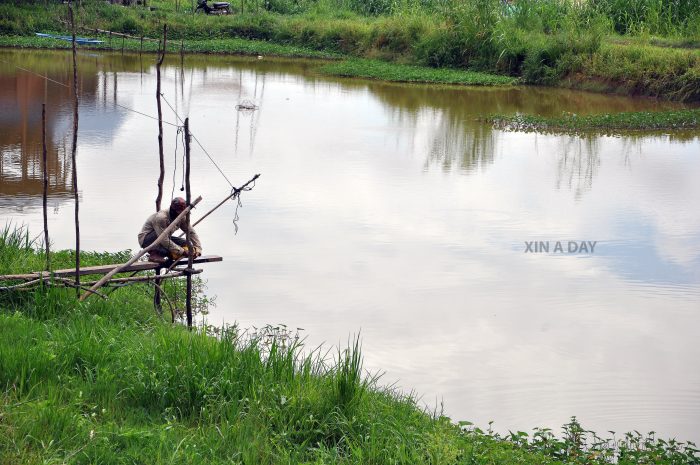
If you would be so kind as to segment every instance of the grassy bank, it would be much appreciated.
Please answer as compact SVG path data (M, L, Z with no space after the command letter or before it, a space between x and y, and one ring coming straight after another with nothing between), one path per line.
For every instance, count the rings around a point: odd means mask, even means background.
M454 69L516 77L523 83L563 86L634 95L646 95L687 102L700 100L700 51L695 47L700 41L700 4L687 0L599 0L595 2L574 2L567 0L522 1L506 4L498 0L441 1L411 0L392 2L385 0L246 0L232 3L237 14L226 16L194 15L183 6L177 9L175 0L154 0L149 3L155 10L114 6L95 0L84 0L77 14L80 25L157 38L164 22L168 24L171 39L192 41L192 50L299 56L338 55L444 69ZM37 31L56 31L65 28L66 9L63 5L34 6L19 1L17 5L0 5L0 36L28 36ZM395 69L390 72L368 71L360 60L342 66L342 74L372 77L400 75L399 80L409 80L414 73L410 68ZM431 79L441 74L423 73L423 79ZM258 41L248 47L237 39ZM263 43L276 44L266 49Z
M319 65L319 72L327 75L345 77L357 77L397 82L415 82L445 84L493 86L502 86L515 84L517 79L506 76L456 69L440 69L423 66L406 65L375 60L343 59L343 55L290 45L286 45L256 40L229 38L230 39L189 40L185 43L171 43L168 51L177 55L181 50L185 53L218 54L229 54L319 59L334 61L329 64ZM0 47L46 49L70 49L71 43L63 40L23 36L0 36ZM153 53L157 52L157 42L126 40L122 43L121 39L112 40L111 46L107 37L99 37L106 40L104 44L88 46L94 50L119 51Z
M358 342L330 357L319 351L304 352L300 338L276 327L252 333L233 327L217 330L203 327L191 332L179 325L169 325L153 313L149 289L137 285L115 291L107 301L94 298L77 305L73 290L39 288L33 291L0 291L0 450L0 464L80 463L219 464L339 463L356 464L604 464L617 459L618 463L692 464L700 460L693 446L675 441L665 442L633 433L618 441L597 439L574 421L565 426L559 439L547 430L501 436L422 411L414 398L380 386L364 374ZM45 259L29 240L26 231L6 231L0 235L0 273L42 269ZM127 254L84 254L85 264L123 261ZM63 250L52 256L54 267L71 266L72 252Z
M235 38L228 39L188 40L183 48L185 53L258 55L300 58L335 59L341 58L338 54L289 45L278 44L264 41ZM71 43L63 40L43 38L32 36L0 36L0 47L43 49L71 49ZM125 40L122 47L122 39L114 39L111 43L107 37L101 36L95 36L104 39L106 43L84 47L94 50L137 52L157 53L158 42L147 41ZM169 51L174 54L180 53L181 43L170 43Z
M326 64L320 68L320 72L330 75L349 77L358 77L397 82L414 82L448 84L498 86L511 85L518 81L514 78L478 72L439 68L433 68L384 62L375 60L366 60L352 59Z
M484 119L488 122L491 122L496 128L516 131L575 134L595 134L616 135L625 134L637 131L654 132L671 132L700 129L700 109L690 110L664 111L654 112L625 112L614 114L585 115L567 114L556 118L530 115L494 115Z

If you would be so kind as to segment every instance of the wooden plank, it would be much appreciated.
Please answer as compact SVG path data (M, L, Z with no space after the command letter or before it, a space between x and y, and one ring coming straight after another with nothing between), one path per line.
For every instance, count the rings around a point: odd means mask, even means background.
M100 265L80 268L80 275L86 275L105 274L121 264L111 264L109 265ZM163 264L159 264L152 262L137 262L122 270L124 273L129 272L153 270L164 267ZM34 272L34 273L10 275L0 275L0 281L10 280L34 279L48 274L45 272ZM205 263L220 262L224 260L221 256L211 255L197 257L193 262L194 264ZM75 269L62 269L52 272L55 277L69 277L75 275ZM187 259L183 258L178 261L176 266L183 266L187 265Z

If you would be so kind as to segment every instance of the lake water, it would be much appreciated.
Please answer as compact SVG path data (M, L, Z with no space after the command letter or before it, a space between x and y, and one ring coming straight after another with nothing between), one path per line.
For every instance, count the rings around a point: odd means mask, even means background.
M244 327L278 324L304 329L308 344L345 345L349 337L361 332L366 369L385 372L382 381L419 394L429 407L444 403L445 412L455 420L470 420L483 427L492 419L497 430L558 427L575 414L588 429L655 431L684 440L700 440L700 207L700 133L619 137L570 137L499 131L477 120L478 115L519 112L548 115L674 108L667 103L542 88L485 89L391 84L320 76L315 62L234 57L187 57L166 62L162 87L167 102L190 119L193 133L235 186L259 172L262 176L253 191L243 194L236 236L233 203L220 209L198 227L206 253L224 256L224 262L205 266L209 294L218 296L208 319L210 324L237 323ZM157 122L123 107L156 116L154 57L84 52L79 53L81 102L78 159L82 244L83 250L137 249L136 234L154 207L158 169ZM0 218L41 233L41 103L47 101L51 189L49 227L56 248L73 247L73 214L70 153L71 90L27 71L70 84L70 53L0 50ZM193 193L204 197L195 219L230 193L230 186L195 142L193 149ZM166 201L180 193L183 149L174 126L165 125ZM596 242L592 251L568 253L569 241ZM549 243L550 253L527 252L530 241ZM257 111L236 111L236 105L247 100L259 105ZM164 103L164 120L176 123L173 111ZM553 252L557 241L562 241L564 253Z

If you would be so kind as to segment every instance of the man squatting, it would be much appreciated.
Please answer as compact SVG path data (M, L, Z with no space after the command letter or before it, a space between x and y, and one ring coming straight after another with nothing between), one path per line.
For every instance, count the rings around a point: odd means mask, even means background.
M187 206L185 200L180 197L176 197L172 201L168 210L162 210L150 215L144 224L141 231L138 235L138 241L141 247L144 248L152 244L157 238L171 223L181 213L185 210ZM165 238L155 247L151 251L149 255L149 261L160 263L165 263L168 259L177 260L184 256L188 256L190 252L187 248L185 237L179 237L171 236ZM189 231L190 239L193 250L192 251L195 258L201 255L202 248L200 239L194 229L186 221L186 217L179 221L178 228L184 232Z

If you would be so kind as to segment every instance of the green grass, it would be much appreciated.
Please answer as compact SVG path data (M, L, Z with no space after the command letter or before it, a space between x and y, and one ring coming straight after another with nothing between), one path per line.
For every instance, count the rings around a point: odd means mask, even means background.
M519 432L503 436L462 423L455 424L441 414L422 411L414 397L381 386L364 372L358 338L331 358L323 350L305 350L301 338L282 327L267 327L253 333L234 326L220 329L203 326L193 331L165 322L153 313L150 291L144 286L132 286L115 291L107 301L95 298L77 304L73 290L41 288L31 291L0 292L0 464L90 463L109 464L143 463L156 464L436 464L609 464L697 464L700 459L692 444L663 441L633 433L618 441L598 440L572 419L557 437L550 430L537 430L531 435ZM45 257L24 229L5 228L0 234L0 269L2 273L43 269ZM122 261L129 253L84 253L85 264ZM56 267L71 265L70 250L51 255Z
M400 64L371 60L352 59L328 64L321 67L320 72L330 75L349 77L359 77L399 82L416 82L490 86L505 86L517 83L515 78L471 71L440 68L433 68Z
M614 114L605 114L587 115L565 114L560 117L547 117L528 115L494 115L484 119L489 122L498 128L517 131L577 134L623 134L636 131L655 132L675 132L691 130L700 128L700 109L692 109L690 110L682 110L651 112L625 112Z

